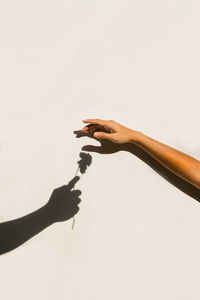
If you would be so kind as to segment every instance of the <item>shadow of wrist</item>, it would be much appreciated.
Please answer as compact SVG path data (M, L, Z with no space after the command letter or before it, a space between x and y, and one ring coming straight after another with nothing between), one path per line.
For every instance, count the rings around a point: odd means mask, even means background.
M74 205L74 206L66 208L60 208L50 204L52 203L47 203L45 206L45 213L49 221L49 223L53 224L54 223L66 221L74 217L74 216L77 212L78 211L78 207Z

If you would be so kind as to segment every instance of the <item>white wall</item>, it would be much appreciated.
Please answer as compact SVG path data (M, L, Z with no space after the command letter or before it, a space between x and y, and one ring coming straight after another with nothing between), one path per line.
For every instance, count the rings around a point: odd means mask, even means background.
M200 125L200 87L199 83L200 53L199 31L200 25L200 1L116 0L99 1L89 0L81 1L11 0L0 3L0 170L0 222L18 218L38 209L47 202L53 189L66 183L74 176L81 147L87 144L97 144L88 138L76 139L72 132L82 127L81 120L90 117L112 119L135 129L200 159L200 143L199 139ZM93 162L76 187L82 191L80 211L76 218L75 229L71 230L72 220L52 225L15 250L0 256L0 299L5 300L64 300L119 300L124 299L151 300L199 300L200 250L200 204L165 179L139 158L125 151L110 155L92 154Z

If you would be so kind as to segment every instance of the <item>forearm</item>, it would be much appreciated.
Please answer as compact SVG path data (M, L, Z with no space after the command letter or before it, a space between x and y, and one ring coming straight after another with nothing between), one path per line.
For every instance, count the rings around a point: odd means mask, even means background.
M193 185L199 189L200 189L200 161L184 153L169 146L147 136L140 132L136 140L135 137L130 141L137 145L145 151L165 167L177 175Z
M30 214L15 220L13 220L6 222L0 224L0 254L2 254L14 249L19 246L44 229L53 223L48 213L48 209L45 206Z

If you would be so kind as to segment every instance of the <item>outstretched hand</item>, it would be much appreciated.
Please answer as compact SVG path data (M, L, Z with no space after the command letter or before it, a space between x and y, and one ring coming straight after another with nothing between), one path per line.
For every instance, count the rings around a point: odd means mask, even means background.
M133 142L138 139L137 138L140 133L140 132L130 129L112 120L89 119L83 120L83 123L90 123L83 128L82 127L82 132L87 133L91 133L95 138L108 140L109 141L120 144Z
M54 190L50 198L48 203L46 205L47 210L48 208L48 213L51 217L53 222L65 221L73 217L79 210L78 204L82 201L79 197L81 195L81 191L79 190L72 190L74 186L76 183L80 178L81 177L77 176L70 181L68 185L64 185Z

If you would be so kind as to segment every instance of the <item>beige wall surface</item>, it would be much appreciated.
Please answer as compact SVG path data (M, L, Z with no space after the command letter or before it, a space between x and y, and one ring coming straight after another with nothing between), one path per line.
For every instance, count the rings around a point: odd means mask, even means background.
M89 118L113 119L200 159L200 44L199 39L200 17L200 2L175 0L162 1L74 0L49 0L13 0L0 2L0 202L0 223L16 219L35 211L45 205L54 189L67 183L74 177L81 148L88 144L97 145L97 142L86 137L76 139L72 131L82 128L81 119ZM119 152L112 154L91 153L92 163L75 188L82 190L80 210L75 219L75 228L71 231L72 219L51 225L14 250L0 256L0 299L5 300L134 300L199 300L200 252L200 204L169 178L143 159L127 152Z

